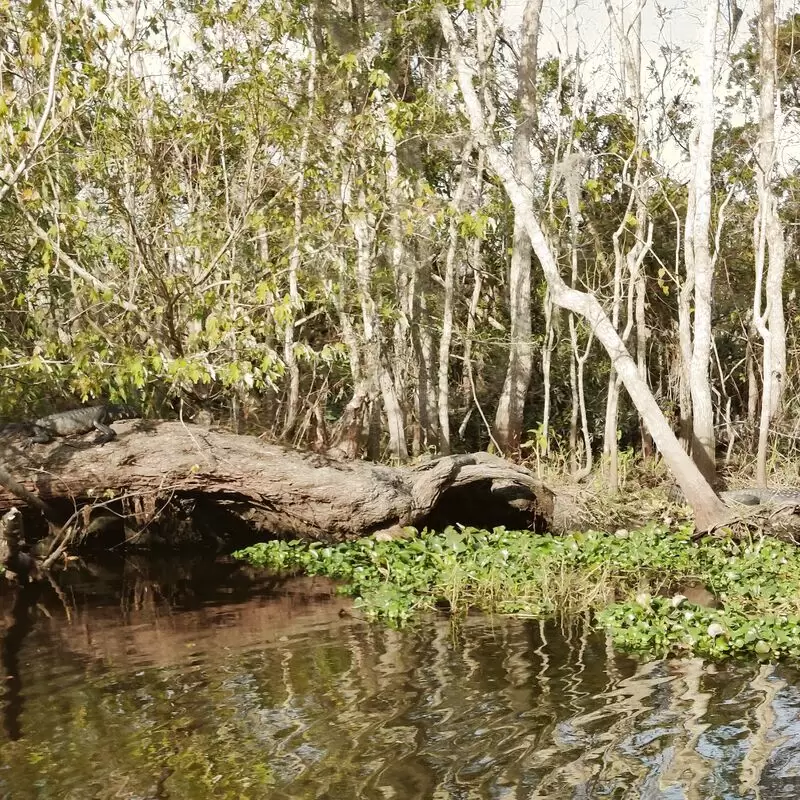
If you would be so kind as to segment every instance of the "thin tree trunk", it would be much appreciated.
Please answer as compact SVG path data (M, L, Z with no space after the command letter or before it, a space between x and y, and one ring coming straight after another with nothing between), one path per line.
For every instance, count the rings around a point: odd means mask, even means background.
M746 372L748 380L748 391L747 420L749 425L754 426L758 410L759 395L758 380L755 365L756 359L752 342L753 333L748 325L748 334L746 350Z
M639 374L643 381L648 381L647 348L647 343L649 336L649 330L646 318L646 277L644 271L641 267L641 262L652 246L653 224L650 220L647 225L648 231L647 240L639 255L640 266L636 274L636 279L634 283L635 299L635 306L634 313L636 332L636 357ZM653 454L652 438L649 434L640 417L639 422L640 426L641 446L643 459L650 459ZM641 217L637 219L638 230L643 230L647 213L646 206L642 202L636 214L641 213Z
M694 287L694 273L693 250L690 246L690 236L684 231L686 238L685 258L686 272L684 281L680 282L681 244L681 221L678 212L665 194L666 201L672 212L676 222L674 269L675 280L678 290L678 339L679 343L678 364L678 384L679 434L682 445L687 452L691 452L691 417L690 366L692 347L691 309L691 299ZM690 185L687 197L688 203L686 217L687 226L693 228L694 206L694 193Z
M709 244L711 216L711 164L714 136L714 73L718 0L708 0L704 34L703 56L699 67L698 118L690 152L693 169L694 211L692 234L694 273L694 340L690 366L693 419L693 433L692 450L694 459L707 481L712 484L716 479L714 422L709 371L712 347L712 331L711 327L713 267ZM687 218L687 234L690 228Z
M294 350L295 337L294 330L296 314L301 305L298 278L301 259L301 245L303 222L303 194L305 186L305 176L310 136L315 110L316 82L316 68L317 64L315 48L311 44L307 88L307 109L298 157L296 189L294 202L292 243L288 263L288 302L284 309L284 329L283 356L289 379L288 393L285 402L285 416L282 434L283 438L290 436L296 423L299 410L300 392L300 370Z
M434 385L434 343L427 312L428 264L430 260L426 257L417 260L418 269L412 277L410 289L412 313L411 330L412 344L414 348L416 371L416 400L421 439L419 445L421 451L438 446L438 418Z
M494 434L498 444L505 452L518 450L523 428L525 403L533 366L533 347L531 337L531 246L525 232L524 224L515 218L511 261L509 275L509 299L510 333L508 366L495 417ZM520 170L520 183L533 195L534 175L530 157L530 142L537 125L536 92L539 29L542 0L532 0L525 6L521 30L521 52L518 71L517 93L520 106L520 117L514 138L514 162Z
M509 272L509 301L510 333L508 366L496 413L494 428L495 439L504 452L516 452L519 447L523 426L524 407L532 370L533 350L531 339L530 277L531 265L531 245L523 224L515 218L511 262Z
M775 164L775 74L777 68L775 42L775 0L761 0L759 20L760 62L760 131L758 160L756 167L759 202L759 209L754 224L755 266L756 276L753 305L753 322L763 342L762 392L756 467L756 480L759 485L765 486L767 479L767 454L770 424L780 408L786 369L786 342L782 290L785 261L785 250L783 230L777 211L777 200L772 189L772 180ZM764 283L765 257L769 260ZM762 292L764 305L762 310Z
M381 391L390 431L390 442L404 443L397 451L393 448L392 457L401 461L408 457L405 449L406 433L406 416L403 406L405 399L406 375L409 359L409 321L411 314L409 287L411 269L405 244L401 219L404 204L403 181L401 174L395 136L386 114L383 97L375 92L375 108L382 126L382 132L386 153L386 171L387 195L390 201L390 219L389 224L390 238L389 261L395 278L396 300L399 311L393 330L393 344L394 356L390 371L385 364L381 374Z
M449 405L450 351L453 333L453 314L456 261L459 239L459 220L469 176L469 163L473 148L473 142L471 138L464 146L461 156L460 174L451 205L448 244L445 260L444 286L442 324L439 346L438 392L439 448L441 454L448 455L451 450L449 417L450 409Z
M580 480L591 472L592 461L591 441L588 432L583 382L585 363L591 348L593 336L589 334L587 346L583 356L579 351L578 332L574 313L569 313L569 326L571 346L570 369L570 383L572 395L570 426L570 472L574 480ZM578 252L580 205L580 188L582 181L583 160L579 154L572 153L570 144L562 163L562 171L570 218L570 250L571 272L570 285L574 288L578 286ZM578 467L578 425L579 419L582 423L584 454L585 461L582 467ZM578 100L578 81L575 85L574 108Z
M586 362L591 351L593 340L593 333L589 334L583 353L580 352L575 314L569 314L570 337L572 349L570 367L570 380L572 391L572 403L570 429L570 470L572 478L577 481L587 477L591 472L593 464L593 458L586 406L584 374ZM582 466L578 467L578 431L579 423L582 436L582 444L584 452L584 462Z
M470 261L473 278L473 287L469 305L464 333L463 349L464 369L462 379L462 394L464 406L468 408L472 402L472 386L474 381L472 363L472 339L476 326L476 318L483 286L481 240L475 236L472 243ZM485 166L485 153L479 149L477 160L476 171L476 208L480 208L483 196L483 173Z
M353 394L336 424L331 436L331 450L349 459L356 459L360 452L363 439L364 417L368 403L369 387L363 375L360 342L347 309L346 300L349 284L346 263L342 257L338 272L338 287L333 296L334 305L337 311L343 340L347 347L351 378L353 383Z
M577 333L574 314L569 313L569 324L571 348L570 357L570 391L571 397L569 439L569 474L573 476L578 472L578 425L580 400L578 390L577 363L578 355L578 346Z
M585 463L572 477L576 480L581 480L591 473L593 466L593 457L591 436L589 428L589 422L586 405L586 397L584 377L585 373L585 366L592 349L594 336L590 333L583 354L577 358L577 371L579 406L582 433L585 452Z
M606 473L606 486L610 492L615 493L619 490L618 437L618 417L620 390L620 379L613 361L609 371L606 400L603 441L603 455ZM615 260L613 279L611 315L611 323L616 331L619 331L623 296L623 267L626 261L621 245L621 238L628 223L628 219L633 202L633 192L630 193L626 209L621 222L612 237ZM633 152L622 170L627 171Z
M550 291L548 286L544 299L544 308L545 326L544 341L542 347L542 380L543 402L541 431L542 447L537 447L537 453L544 457L549 456L549 437L551 401L551 380L552 356L555 345L555 333L553 323L553 303ZM542 452L538 453L540 448Z
M646 379L644 340L644 297L640 267L645 254L642 237L647 225L647 195L642 174L643 147L642 122L644 114L641 86L641 13L645 2L639 2L633 11L633 20L626 26L621 7L617 12L610 0L606 0L607 13L621 51L624 77L621 95L625 98L625 108L631 108L636 139L630 155L623 166L623 178L630 191L627 209L613 237L615 257L614 286L612 318L615 328L619 331L623 280L623 263L630 278L628 286L628 333L622 338L627 342L631 324L638 310L642 312L641 318L637 320L637 364L642 378ZM613 365L609 377L604 436L604 452L608 473L608 485L612 492L618 490L618 418L620 382ZM623 252L622 236L634 236L634 243ZM632 209L637 226L631 231L629 221ZM635 166L632 181L628 177L631 164ZM634 303L635 298L640 298L639 304Z
M374 402L379 393L382 397L388 424L390 456L397 461L406 461L408 456L399 404L397 400L392 379L382 361L382 339L377 305L372 293L372 267L375 227L371 212L366 210L366 198L362 190L359 197L358 206L360 212L353 216L352 224L357 246L356 257L356 278L361 301L364 336L364 357L365 373L369 388L369 399Z
M584 316L608 353L632 400L644 419L666 462L672 471L695 512L696 524L702 531L726 521L730 514L676 439L647 385L639 376L637 366L596 297L568 287L563 280L535 213L530 193L520 183L516 166L500 148L495 145L486 126L483 110L475 90L473 70L468 66L461 52L457 35L448 11L442 3L436 3L434 9L449 47L451 59L474 136L486 149L488 161L505 188L517 214L521 216L552 293L555 304Z

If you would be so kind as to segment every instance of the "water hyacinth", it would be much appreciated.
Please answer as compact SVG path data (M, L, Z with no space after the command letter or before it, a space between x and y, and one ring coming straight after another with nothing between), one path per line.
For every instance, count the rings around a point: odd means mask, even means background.
M355 597L356 606L365 617L397 626L410 625L421 612L448 612L456 621L469 610L543 618L591 612L619 647L655 654L698 654L720 659L736 655L772 659L800 656L800 558L792 546L768 539L744 544L722 537L693 542L691 526L673 529L654 524L622 535L588 531L559 537L497 528L491 531L451 527L441 532L423 531L407 539L379 542L371 538L334 546L302 542L268 542L241 551L237 556L273 570L326 575L342 582L340 590Z

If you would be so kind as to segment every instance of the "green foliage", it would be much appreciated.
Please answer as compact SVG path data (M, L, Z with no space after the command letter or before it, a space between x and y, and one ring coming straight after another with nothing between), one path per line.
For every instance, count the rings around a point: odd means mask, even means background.
M800 655L800 557L793 547L768 539L744 545L731 539L707 539L694 543L689 525L672 531L655 523L635 532L619 531L615 536L592 531L559 537L498 529L491 531L449 528L441 533L425 531L411 539L379 542L371 538L334 546L315 543L274 541L256 545L234 554L256 565L275 570L321 574L343 581L342 591L355 597L357 605L367 617L403 626L419 612L444 607L459 615L473 608L481 611L542 617L593 610L621 647L663 654L692 652L713 657L740 655L775 658ZM688 601L677 589L688 581L702 583L724 603L721 609L704 608Z
M477 145L463 166L461 152L470 137L430 3L367 8L356 19L335 5L172 2L135 8L136 36L77 0L64 0L53 19L48 4L0 3L0 45L5 59L0 101L0 417L23 416L64 402L105 396L157 405L185 398L281 417L294 366L300 374L301 419L336 417L375 354L390 367L404 420L421 420L419 376L431 377L443 306L442 273L453 219L458 225L456 297L468 299L477 283L476 303L455 302L450 398L453 407L479 404L491 418L507 368L513 304L507 281L515 215L506 196ZM646 192L654 242L642 266L649 284L646 321L653 335L648 381L665 389L662 405L675 404L674 363L681 231L686 209L686 184L658 171L658 141L637 142L635 119L624 98L585 93L582 63L567 54L538 63L534 141L542 174L533 196L557 260L568 274L572 228L565 187L573 186L583 222L576 228L577 281L611 306L615 231L622 253L644 239L628 206L634 173L658 190ZM752 285L753 127L722 119L716 129L713 226L730 190L717 263L715 335L723 384L714 388L732 399L731 415L742 412L743 314ZM570 430L572 348L557 312L550 376L550 431ZM505 84L507 48L492 46L485 95L497 109L494 140L511 153L519 101ZM648 130L665 131L685 149L694 112L688 94L647 108ZM594 434L602 425L609 361L598 357L584 371L587 412ZM779 78L784 98L796 96L795 17L778 28ZM754 107L758 41L753 37L736 62L743 108ZM552 465L569 463L569 435L561 435L535 451ZM476 450L488 446L486 425L474 414L457 446ZM786 220L794 218L795 177L788 170L778 191ZM542 302L533 302L531 342L538 347L544 337ZM464 15L464 48L472 61L474 21L457 3L451 10ZM542 393L532 393L523 430L542 418ZM467 334L476 397L463 378ZM627 434L639 427L634 414L623 405L620 418ZM33 140L50 95L54 100L37 144ZM468 188L456 208L455 189L463 173ZM62 43L49 86L57 29ZM498 8L494 2L474 2L467 9ZM298 443L311 426L296 425ZM788 263L787 286L797 277Z
M777 21L775 46L777 61L777 88L781 95L782 103L792 106L796 104L800 82L800 71L797 54L800 37L800 14L794 13L783 20ZM752 94L756 94L760 86L759 70L760 50L758 27L758 14L750 20L750 37L733 59L733 67L730 82L741 89L747 86Z
M800 616L768 614L756 617L734 610L713 610L692 604L678 597L671 599L643 594L632 600L617 604L599 612L598 619L610 632L616 644L624 648L662 655L690 653L716 658L739 656L774 659L800 656Z

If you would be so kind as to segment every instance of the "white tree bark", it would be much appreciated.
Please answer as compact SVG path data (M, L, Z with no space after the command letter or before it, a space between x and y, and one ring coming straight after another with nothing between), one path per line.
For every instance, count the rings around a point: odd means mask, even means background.
M612 309L612 319L615 329L619 330L625 272L630 278L628 285L628 326L633 318L634 306L632 302L634 293L641 295L642 304L635 307L636 312L643 311L642 277L639 270L646 251L643 236L647 223L647 196L641 167L643 152L642 120L644 113L641 85L641 14L646 0L641 0L634 9L632 21L627 26L623 17L623 8L616 9L611 0L605 0L608 16L621 52L624 78L621 95L625 99L624 108L630 110L636 139L632 150L623 167L623 181L630 192L628 205L618 228L613 237L615 264ZM619 486L617 440L620 381L612 365L609 378L604 431L603 450L609 488L615 492ZM637 341L637 360L642 378L646 378L646 368L642 354L644 343ZM622 237L633 234L634 240L625 250L622 246ZM637 329L637 338L642 339L644 323L643 314ZM636 229L630 230L631 213L636 221Z
M523 220L534 251L541 264L555 304L575 312L584 317L605 349L667 463L695 512L696 525L703 531L729 519L729 513L677 440L646 383L641 380L637 366L599 302L594 296L569 288L561 277L555 258L550 250L536 215L530 194L518 179L516 166L504 151L495 144L486 126L483 110L473 84L474 74L463 57L455 28L446 7L436 2L434 9L449 47L451 62L454 68L472 130L477 142L486 149L489 164L502 182L516 213Z
M552 357L555 346L555 332L553 320L553 302L549 287L544 298L543 307L545 322L545 330L542 348L542 381L543 403L541 434L541 446L537 446L537 456L547 457L549 453L550 414L552 399L551 391L552 387L551 379Z
M463 349L463 358L462 395L465 408L471 406L474 381L472 352L473 338L476 327L477 316L483 284L481 240L475 237L472 243L470 261L473 284L464 332ZM480 208L483 195L483 175L486 161L484 152L479 149L476 165L475 189L476 193L475 208Z
M712 348L712 331L711 327L713 266L709 243L711 216L711 163L715 129L714 120L714 73L718 11L718 0L708 0L705 22L702 55L699 66L697 123L692 138L690 153L693 179L690 187L693 191L693 220L687 220L687 246L691 237L694 278L694 337L690 368L690 388L692 400L693 424L692 452L694 459L707 481L713 482L716 476L715 461L715 435L709 370Z
M570 372L570 383L572 394L569 441L570 447L570 472L574 480L581 480L591 473L593 458L586 408L584 388L585 365L591 350L594 336L590 331L584 353L580 352L578 333L575 315L570 313L568 318L571 347ZM564 187L570 215L570 243L571 287L578 287L579 275L578 245L580 212L580 190L584 160L579 154L571 153L571 142L562 163ZM579 419L583 440L584 463L578 467L578 429ZM573 100L573 113L577 113L579 81L575 80L576 91Z
M375 234L375 222L367 207L366 198L362 192L359 198L358 209L351 220L357 245L356 260L356 279L361 300L364 337L364 360L369 399L374 402L380 392L387 417L390 455L394 461L404 462L408 456L401 411L391 376L382 360L382 339L377 305L372 293L372 263L374 259L373 245Z
M519 447L522 432L525 401L530 381L533 359L533 349L531 339L531 245L523 223L515 218L511 261L508 279L509 318L509 360L502 390L498 400L494 426L495 439L502 450L507 453L516 451Z
M412 313L410 330L415 364L417 421L414 437L414 451L418 454L432 447L438 446L438 420L434 382L434 344L427 313L427 269L428 259L425 251L416 261L409 288L410 304ZM428 245L423 241L418 246L427 249Z
M439 345L438 389L439 449L443 455L449 455L451 450L449 416L450 412L449 393L450 373L449 375L451 345L453 333L453 311L456 263L459 240L459 217L463 209L463 202L469 176L469 164L473 147L473 142L471 137L464 146L461 156L460 174L451 205L451 214L448 230L448 247L445 258L444 291L443 299L442 328Z
M384 95L376 91L373 95L376 114L381 125L383 141L386 153L386 171L387 195L390 201L389 242L389 260L395 279L396 300L398 313L393 329L393 354L391 375L385 369L382 375L382 394L390 424L396 428L395 441L406 441L405 421L406 414L401 402L406 396L407 375L410 358L410 321L412 317L412 296L409 290L414 266L410 261L404 237L401 217L406 198L410 193L401 173L396 139L386 111Z
M762 387L761 407L756 465L756 478L759 485L765 486L767 479L767 453L770 423L780 409L786 370L786 335L782 291L785 266L785 249L783 229L777 211L777 199L772 188L772 183L776 160L775 108L777 64L775 42L776 29L774 0L761 0L758 30L760 45L760 133L756 174L759 203L759 209L754 223L755 267L756 277L753 302L753 316L754 324L763 342ZM764 282L765 257L768 261Z
M507 370L495 417L495 440L505 452L518 450L523 427L525 402L532 372L533 352L531 337L531 247L522 222L515 217L512 254L508 280L510 329L509 357ZM521 30L521 52L518 70L518 83L517 92L520 105L520 119L514 136L514 158L522 185L532 194L534 177L530 156L530 141L536 126L536 92L539 28L542 0L531 0L525 7Z

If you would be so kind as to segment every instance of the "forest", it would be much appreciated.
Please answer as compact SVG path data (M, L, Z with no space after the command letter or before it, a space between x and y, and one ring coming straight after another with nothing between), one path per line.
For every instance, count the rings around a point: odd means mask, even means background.
M526 462L535 472L579 479L597 473L612 493L623 486L631 463L661 457L695 510L699 525L712 523L721 508L713 492L720 463L761 486L795 459L800 381L796 295L798 230L797 125L800 15L780 16L769 0L748 16L734 2L710 1L694 13L697 46L669 40L687 9L655 7L656 34L642 33L644 4L605 0L590 20L567 8L556 25L542 0L527 0L518 20L496 3L406 3L401 0L107 2L0 2L0 418L16 421L100 399L139 405L149 417L190 419L204 413L231 430L345 458L404 464L426 455L487 450ZM602 52L588 39L593 27L602 29Z

